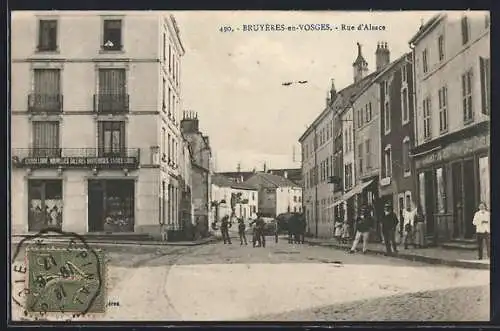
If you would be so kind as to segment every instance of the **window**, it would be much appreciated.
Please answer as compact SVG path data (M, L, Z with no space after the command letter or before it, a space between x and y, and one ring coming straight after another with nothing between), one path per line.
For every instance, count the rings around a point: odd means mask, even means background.
M353 183L352 172L352 164L349 164L345 165L345 188L346 190L352 187Z
M63 195L63 189L62 180L36 180L30 179L28 182L28 199L29 203L28 212L28 231L38 231L49 227L62 229Z
M172 159L172 146L173 148L171 141L172 141L171 136L168 132L167 137L167 154L168 158L167 160L169 164L171 163Z
M407 84L408 82L408 76L407 65L405 64L403 64L401 68L401 76L402 82Z
M38 122L33 122L33 157L55 157L60 156L59 141L59 121L54 121Z
M167 83L165 78L163 78L162 83L162 111L165 112L166 112L167 107L166 92L167 87Z
M328 176L330 176L330 160L327 156L326 163L326 176L325 180L327 180Z
M45 51L57 51L57 20L39 20L39 30L38 43L37 50L42 52Z
M491 98L490 91L491 87L490 76L490 59L486 58L480 57L480 64L481 86L482 112L483 114L490 115L490 102Z
M104 20L103 29L103 43L102 48L105 50L122 50L122 20L113 19L111 20Z
M98 110L104 112L124 112L128 110L128 98L126 92L126 73L125 69L99 69L99 85L98 89L99 93L98 98Z
M168 66L170 74L172 71L172 67L173 57L171 44L169 42L169 66Z
M330 158L330 175L333 176L334 174L334 158L333 154Z
M170 87L168 85L168 116L170 117L172 114L172 91Z
M384 178L388 178L392 176L392 161L391 156L392 158L391 151L391 147L389 146L387 146L384 151L384 170L383 175L384 173Z
M402 111L402 123L403 125L409 122L409 102L408 87L403 87L401 91Z
M423 131L424 139L427 139L431 137L431 100L429 96L428 98L424 99L423 102L423 119L424 123L423 127L424 133Z
M368 138L365 142L366 163L366 169L369 170L372 168L371 161L371 140L369 139Z
M359 108L357 114L358 112L358 128L360 128L361 127L363 123L363 119L362 108Z
M163 37L162 52L162 56L163 62L166 62L167 58L166 60L166 50L167 40L166 33L163 33Z
M60 88L61 88L60 75L60 69L34 69L34 93L29 98L29 110L39 112L57 112L62 110L62 98Z
M352 127L349 127L349 131L348 129L349 135L349 151L352 151L353 147L353 132Z
M125 151L125 122L119 121L103 121L99 123L98 129L99 143L99 156L122 156Z
M439 103L438 101L439 109L439 123L440 133L446 132L448 128L448 123L447 102L447 87L445 86L438 90Z
M423 53L422 51L422 56L423 72L424 74L428 72L428 53L427 49L424 49Z
M166 153L165 149L166 141L166 131L165 127L162 127L161 142L160 140L161 150L161 161L166 161Z
M388 99L386 102L385 100L384 113L384 133L387 134L390 132L391 128L391 121L390 104Z
M441 214L446 212L446 195L445 184L444 179L443 168L437 168L436 171L436 175L437 197L436 205L437 209L437 212Z
M462 77L462 86L463 108L463 118L465 124L473 120L472 96L472 70L468 70Z
M403 141L402 151L403 157L403 167L404 175L406 176L411 172L410 159L409 155L410 153L410 141L409 137L405 137Z
M373 103L369 102L366 107L366 122L370 122L372 118L372 104Z
M358 152L359 168L359 173L362 174L363 172L363 143L360 143L358 146Z
M468 43L469 41L469 36L470 32L469 29L469 24L467 16L463 16L461 20L461 24L462 40L462 44L464 45Z
M442 61L444 58L444 36L442 35L441 34L438 38L438 51L439 61Z
M345 144L344 148L345 152L348 152L348 131L346 128L344 131L344 146Z

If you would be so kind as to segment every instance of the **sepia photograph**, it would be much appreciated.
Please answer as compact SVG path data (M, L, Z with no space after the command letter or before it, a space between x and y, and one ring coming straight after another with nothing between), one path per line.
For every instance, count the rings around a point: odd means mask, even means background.
M490 110L491 106L490 11L126 11L51 11L12 11L10 23L10 134L9 310L11 322L205 322L319 322L405 321L410 322L490 322Z

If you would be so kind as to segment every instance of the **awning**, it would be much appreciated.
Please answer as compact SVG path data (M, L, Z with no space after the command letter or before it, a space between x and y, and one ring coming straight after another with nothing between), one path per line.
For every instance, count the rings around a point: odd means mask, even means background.
M355 195L360 193L374 181L373 179L366 182L359 184L352 189L348 192L343 195L342 198L325 208L330 208L334 207L343 202L348 200Z

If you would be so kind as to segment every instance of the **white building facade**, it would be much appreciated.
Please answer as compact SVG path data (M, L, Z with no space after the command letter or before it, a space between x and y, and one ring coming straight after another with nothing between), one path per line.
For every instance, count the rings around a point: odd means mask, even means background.
M27 233L50 227L78 233L97 232L132 232L159 233L160 223L178 223L180 212L179 168L181 161L179 118L180 101L180 59L184 52L174 17L154 13L102 12L51 12L17 12L12 14L12 75L11 84L13 169L12 174L12 229L13 233Z
M415 147L412 151L417 172L416 183L418 194L416 201L421 204L426 215L427 234L438 240L446 240L452 238L471 238L475 231L472 219L480 201L484 201L490 207L489 151L490 143L490 18L488 12L473 11L439 14L426 23L410 42L413 52L416 93L415 104Z

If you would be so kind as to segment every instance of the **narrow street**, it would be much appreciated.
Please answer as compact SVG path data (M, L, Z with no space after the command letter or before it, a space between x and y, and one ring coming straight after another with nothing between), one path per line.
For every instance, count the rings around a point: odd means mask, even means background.
M199 321L219 320L234 321L338 321L389 320L468 321L489 319L489 271L433 266L386 257L365 256L361 254L351 255L339 250L303 245L290 245L283 241L277 243L269 242L266 248L254 248L240 245L239 240L233 240L232 246L220 243L191 247L165 247L159 251L146 253L128 252L109 252L108 300L119 302L119 307L109 307L106 315L99 317L108 320L176 320Z

